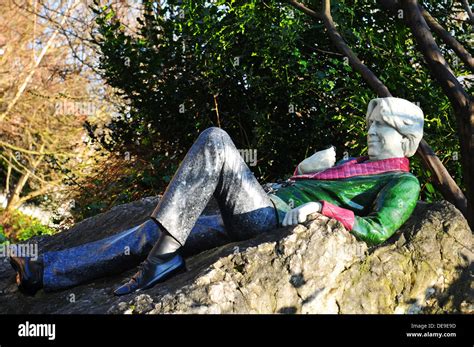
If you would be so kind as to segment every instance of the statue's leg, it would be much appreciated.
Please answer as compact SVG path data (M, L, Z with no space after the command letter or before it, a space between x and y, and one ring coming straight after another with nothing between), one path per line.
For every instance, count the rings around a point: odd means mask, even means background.
M247 238L276 227L277 223L274 206L244 161L227 133L219 128L209 128L202 133L188 152L174 176L160 202L152 215L177 240L184 244L191 232L197 237L190 238L185 248L186 253L195 253L186 251L188 247L200 249L202 245L196 246L209 225L217 224L207 230L216 234L215 238L206 238L210 248L226 241L225 236L217 221L211 223L202 216L202 224L199 218L213 194L218 201L226 231L237 239ZM93 242L69 249L44 254L44 285L46 290L59 289L76 285L95 278L123 271L137 265L144 258L158 239L160 232L155 223L150 220L141 225L105 239Z
M159 237L160 231L155 221L149 220L142 224L106 238L63 250L42 253L43 269L43 286L46 291L58 290L70 287L101 277L119 273L137 266L140 262L144 260ZM191 232L190 239L184 250L188 254L192 254L227 243L229 241L222 225L222 221L219 215L200 216Z
M46 291L57 290L77 285L93 279L121 272L134 267L142 261L158 239L160 231L156 224L152 220L148 220L140 225L103 239L59 251L47 252L43 253L43 286Z
M226 230L233 237L239 239L247 238L269 230L277 226L277 215L273 204L244 161L228 134L220 128L213 127L203 131L188 152L167 188L161 200L152 215L167 231L173 237L183 245L197 220L212 196L214 195L219 204Z

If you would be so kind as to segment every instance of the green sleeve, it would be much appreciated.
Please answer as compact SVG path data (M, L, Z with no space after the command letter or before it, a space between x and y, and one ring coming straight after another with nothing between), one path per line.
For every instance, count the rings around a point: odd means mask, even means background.
M372 211L365 217L356 216L354 225L351 232L370 245L380 244L394 234L408 219L412 213L419 197L420 190L420 186L416 177L412 175L407 175L390 181L378 194L373 204Z

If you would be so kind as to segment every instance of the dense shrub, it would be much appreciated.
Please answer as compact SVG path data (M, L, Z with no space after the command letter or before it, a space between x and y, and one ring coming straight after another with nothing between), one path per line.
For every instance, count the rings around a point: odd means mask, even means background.
M7 214L0 208L0 214L3 218L0 222L0 243L7 242L12 242L25 241L35 236L46 235L51 235L55 233L55 230L44 225L37 219L24 214L19 211L15 211Z

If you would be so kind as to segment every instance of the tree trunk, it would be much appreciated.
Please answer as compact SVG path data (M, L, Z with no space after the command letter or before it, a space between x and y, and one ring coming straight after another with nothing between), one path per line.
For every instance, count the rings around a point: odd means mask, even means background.
M42 161L44 157L44 154L41 154L34 162L31 167L31 171L24 172L18 181L13 192L10 196L7 203L6 212L10 212L20 207L25 200L20 197L21 194L26 184L31 176L31 172L35 171ZM39 150L40 153L43 153L45 145L43 142Z
M12 170L12 166L10 162L8 164L6 179L5 188L5 194L8 198L10 191L10 182Z
M471 227L474 228L474 210L473 206L474 198L474 161L471 159L474 158L474 108L473 102L460 83L454 75L436 43L426 22L421 12L417 0L402 0L403 9L407 14L407 22L411 29L413 35L431 73L440 85L450 101L455 113L460 141L462 170L463 172L463 179L466 189L465 194L467 198L467 210L466 217Z
M19 180L15 186L15 188L9 197L8 200L6 208L6 212L9 213L16 209L20 206L20 195L30 176L29 172L26 172L21 176Z

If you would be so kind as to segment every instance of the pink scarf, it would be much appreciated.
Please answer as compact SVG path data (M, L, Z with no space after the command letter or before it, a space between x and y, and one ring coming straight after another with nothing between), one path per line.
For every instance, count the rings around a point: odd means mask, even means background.
M306 179L329 180L333 180L349 178L355 176L374 175L392 171L400 171L409 172L410 169L409 164L409 160L405 157L385 159L371 162L365 162L370 158L367 156L363 156L348 161L343 164L330 168L320 172L298 175L296 169L291 179Z

